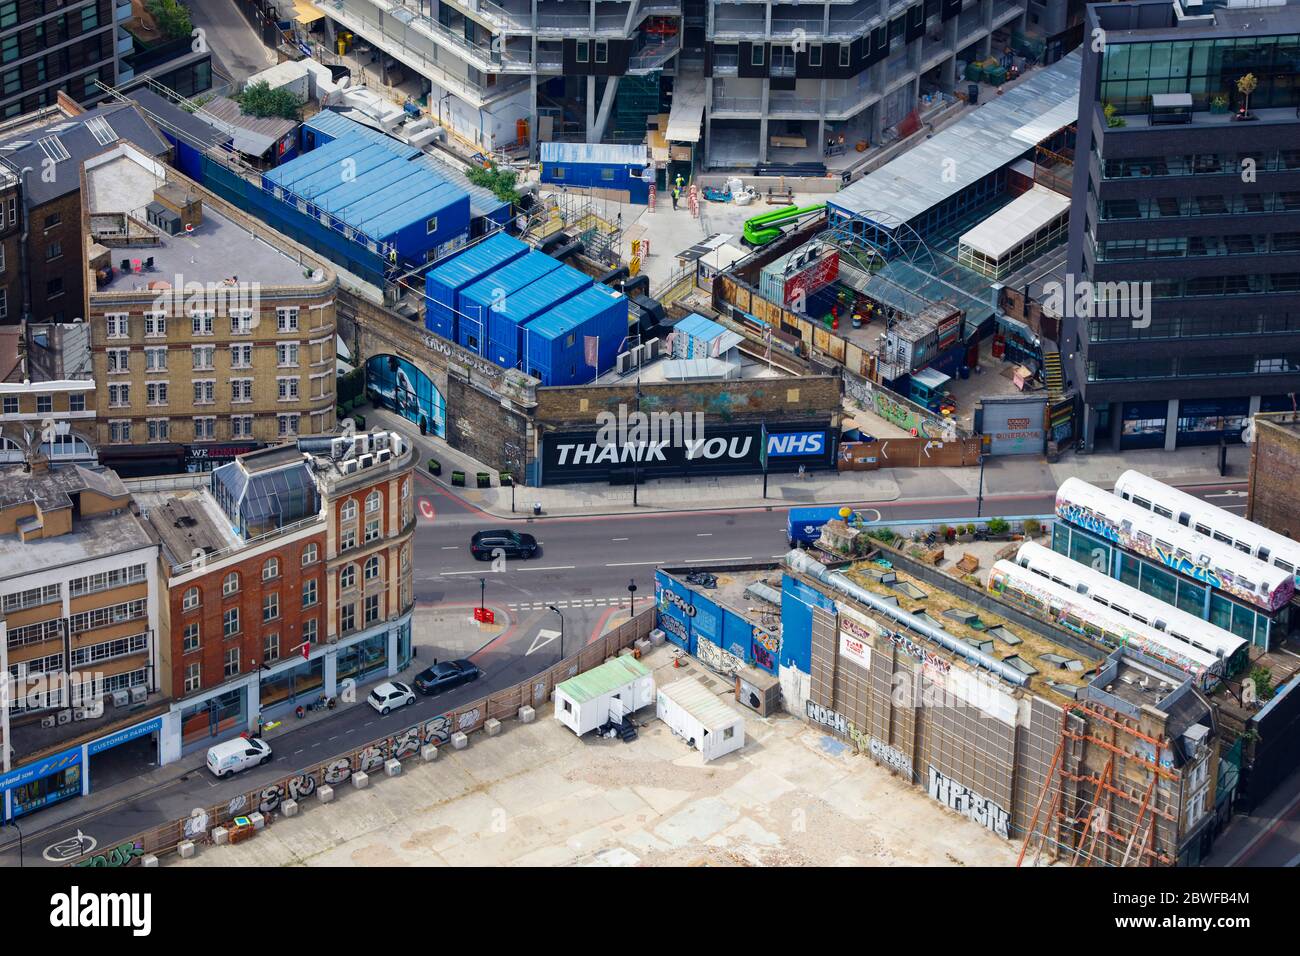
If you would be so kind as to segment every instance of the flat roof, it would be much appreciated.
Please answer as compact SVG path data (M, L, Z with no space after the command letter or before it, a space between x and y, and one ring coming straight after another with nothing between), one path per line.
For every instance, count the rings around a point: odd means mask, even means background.
M539 146L539 158L544 163L559 163L638 166L642 167L649 165L650 159L646 145L626 145L595 143L541 142Z
M237 278L240 283L256 282L277 286L304 285L311 281L304 276L304 265L262 237L277 235L268 227L253 233L203 201L201 222L192 232L173 236L151 229L147 237L114 245L110 250L112 263L117 268L121 259L154 260L152 269L124 275L116 274L111 282L98 288L98 292L119 292L149 289L151 281L174 284L177 276L184 276L183 281L218 281ZM169 185L185 189L204 201L208 197L197 187L186 187L170 177L168 168L128 146L120 146L116 154L96 157L85 164L86 192L82 201L91 215L134 212L152 203L155 189Z
M707 728L722 728L743 720L743 715L728 705L712 690L706 687L694 677L684 677L668 685L659 687L657 692L672 701L685 710Z
M248 116L234 100L221 96L216 96L198 109L195 115L233 138L233 147L238 151L250 155L261 156L276 143L297 128L298 122L277 117L260 118Z
M184 492L160 492L138 493L135 498L145 517L160 538L167 560L174 566L192 561L196 548L211 553L242 545L241 540L231 529L228 521L207 488Z
M1070 198L1044 186L1036 185L961 236L959 243L993 260L998 260L1033 236L1041 229L1070 209Z
M828 199L828 205L849 214L866 218L890 229L912 220L1009 163L1056 132L1077 121L1082 55L1077 49L1053 65L1034 71L1017 85L974 110L961 119Z
M581 704L595 699L620 688L633 681L650 675L650 671L639 661L630 656L620 656L601 665L558 684L555 690L562 691L576 703Z

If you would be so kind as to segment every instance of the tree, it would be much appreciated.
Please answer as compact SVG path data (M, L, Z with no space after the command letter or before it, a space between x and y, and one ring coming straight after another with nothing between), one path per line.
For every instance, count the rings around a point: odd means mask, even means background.
M145 7L167 40L191 36L193 27L190 14L186 6L176 0L147 0Z
M1272 681L1271 669L1263 666L1255 666L1252 670L1250 677L1254 682L1256 691L1256 698L1260 701L1267 701L1271 699L1275 691Z
M1238 91L1244 96L1243 112L1249 114L1249 100L1251 95L1257 88L1258 82L1253 73L1249 73L1241 77L1237 82Z
M278 117L290 120L299 120L303 101L285 89L272 89L266 81L260 81L249 85L234 98L244 113L257 118Z
M490 162L484 167L471 166L466 172L467 178L474 184L489 189L500 200L514 204L518 204L521 198L516 188L518 176L516 171L499 169L496 164Z

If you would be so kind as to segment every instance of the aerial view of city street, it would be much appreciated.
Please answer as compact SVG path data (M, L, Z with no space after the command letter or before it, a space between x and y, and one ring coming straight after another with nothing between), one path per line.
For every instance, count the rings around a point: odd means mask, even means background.
M0 0L0 867L40 869L55 887L50 926L150 928L148 911L71 884L83 869L173 870L177 894L218 867L897 867L1025 871L1045 895L1070 870L1143 871L1145 883L1108 883L1095 909L1118 927L1249 928L1248 872L1300 864L1300 0ZM1217 891L1199 902L1169 892L1190 877Z

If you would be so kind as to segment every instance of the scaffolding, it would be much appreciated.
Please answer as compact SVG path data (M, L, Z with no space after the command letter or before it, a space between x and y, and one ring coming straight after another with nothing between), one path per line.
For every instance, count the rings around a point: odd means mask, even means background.
M1036 865L1045 852L1051 860L1074 866L1171 866L1175 862L1178 827L1179 772L1161 762L1161 754L1169 750L1169 740L1143 732L1137 720L1092 700L1081 701L1063 713L1060 740L1029 822L1017 862L1021 866L1032 846Z
M613 132L613 142L643 142L646 138L648 117L658 114L661 98L660 81L661 71L654 71L645 75L628 75L621 78L614 109Z

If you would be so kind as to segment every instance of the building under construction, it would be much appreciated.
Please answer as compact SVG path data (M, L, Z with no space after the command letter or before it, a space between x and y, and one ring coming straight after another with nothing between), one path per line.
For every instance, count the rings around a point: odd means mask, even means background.
M1220 742L1214 710L1195 688L1191 675L1129 649L1116 650L1033 617L902 553L890 551L888 568L866 561L836 571L795 552L782 581L782 662L807 661L808 674L779 673L786 706L848 741L861 753L926 790L931 797L1003 838L1021 843L1023 865L1173 866L1199 863L1230 812L1233 788L1218 781L1234 778L1219 757Z

